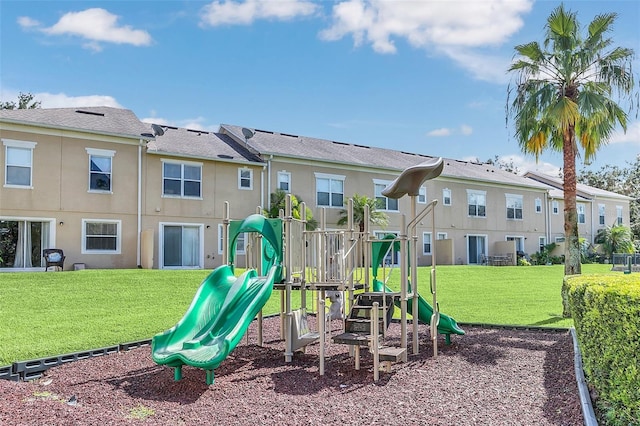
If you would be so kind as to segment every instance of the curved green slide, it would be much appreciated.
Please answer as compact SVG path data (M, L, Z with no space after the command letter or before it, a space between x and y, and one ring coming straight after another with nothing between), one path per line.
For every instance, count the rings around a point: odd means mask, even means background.
M387 292L394 292L383 284L384 283L376 279L378 266L382 264L392 242L391 240L396 236L390 235L379 241L374 241L372 249L372 255L374 261L372 269L374 278L373 283L373 290L377 292L382 292L383 290ZM453 318L440 312L438 327L438 333L445 335L446 343L450 344L450 334L464 335L465 333ZM433 308L423 297L418 294L418 320L427 324L431 324L431 318L433 314ZM412 315L412 303L408 300L407 307L407 312ZM399 251L399 242L395 241L393 251ZM400 307L400 301L395 301L396 306ZM411 288L411 283L409 283L409 291Z
M264 251L263 264L269 268L267 276L258 277L256 270L249 270L238 277L234 275L233 266L223 265L217 268L203 281L183 318L173 327L152 337L152 359L158 364L174 367L174 379L179 380L182 374L181 369L184 364L206 370L207 384L213 384L214 378L213 370L234 350L252 321L271 296L274 282L281 280L282 242L273 231L277 224L259 215L252 215L235 228L229 242L234 245L238 234L245 232L260 232L272 249Z

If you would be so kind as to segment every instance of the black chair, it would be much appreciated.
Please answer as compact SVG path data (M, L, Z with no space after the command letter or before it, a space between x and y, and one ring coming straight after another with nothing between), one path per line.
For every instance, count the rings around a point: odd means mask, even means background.
M53 266L61 269L59 270L64 270L64 262L65 258L63 250L59 249L43 249L43 256L45 260L45 271L48 271L49 267Z

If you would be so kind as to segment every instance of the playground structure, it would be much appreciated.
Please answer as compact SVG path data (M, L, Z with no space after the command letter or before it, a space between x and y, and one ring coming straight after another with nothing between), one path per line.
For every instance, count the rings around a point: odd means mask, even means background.
M229 203L225 202L223 229L223 265L215 269L202 283L184 317L172 328L155 336L152 341L152 358L157 363L174 368L174 380L180 380L184 364L205 369L207 384L214 383L214 371L237 345L257 315L257 344L262 345L262 308L275 290L280 292L280 323L281 339L285 341L285 362L291 362L295 351L317 342L319 346L319 374L324 375L327 315L325 299L342 295L341 301L348 301L349 312L344 321L342 333L330 337L334 343L350 345L355 359L355 368L359 369L360 346L368 347L373 356L375 381L379 379L380 361L389 371L391 361L407 361L408 331L407 313L418 312L412 318L413 353L417 355L419 346L418 320L429 323L434 357L438 354L437 333L444 334L448 344L451 334L464 334L453 319L439 312L436 290L435 247L432 253L432 264L429 276L433 305L429 305L418 293L416 285L411 287L410 280L417 284L417 226L426 216L431 215L432 235L435 235L434 210L436 199L417 213L417 198L422 182L439 176L445 164L440 158L406 169L382 194L390 198L411 197L411 217L408 223L402 215L400 236L388 236L383 240L373 239L369 230L369 210L365 208L364 232L354 229L352 199L347 202L347 228L343 230L327 230L325 210L321 210L319 229L312 231L305 230L306 206L300 203L300 220L293 218L290 196L278 219L269 219L258 213L241 220L230 220ZM385 274L384 258L393 251L400 251L401 292L393 292L378 277L381 263ZM395 305L400 308L401 344L399 348L382 345ZM245 235L245 272L238 277L234 276L237 243L240 235ZM307 300L310 291L317 310L317 333L309 330ZM293 309L292 291L300 291L300 303L298 309Z

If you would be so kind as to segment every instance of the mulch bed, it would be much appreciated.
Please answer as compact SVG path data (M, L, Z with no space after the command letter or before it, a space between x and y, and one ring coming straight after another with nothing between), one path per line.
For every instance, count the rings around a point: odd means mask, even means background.
M174 382L172 369L153 363L148 346L62 365L48 370L43 378L30 382L12 382L0 380L0 425L98 425L133 424L178 425L355 425L370 424L409 425L582 425L583 421L574 370L572 338L569 332L466 327L466 336L454 336L449 347L439 338L439 354L435 359L426 324L419 326L420 354L408 356L408 363L394 363L390 373L380 372L380 380L374 383L371 356L365 349L361 353L361 369L356 371L346 345L327 344L324 376L319 375L318 344L310 345L305 353L296 353L291 364L284 361L284 342L279 339L279 318L266 318L264 324L265 346L256 346L256 323L251 324L248 335L215 372L215 384L206 386L204 370L184 366L182 380ZM400 324L389 325L387 342L399 346ZM334 320L332 326L336 335L340 323ZM314 328L314 319L310 316L309 323Z

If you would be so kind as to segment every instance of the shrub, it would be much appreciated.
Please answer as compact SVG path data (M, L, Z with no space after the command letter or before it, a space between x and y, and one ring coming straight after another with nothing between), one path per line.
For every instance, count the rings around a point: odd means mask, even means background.
M567 295L584 361L584 367L588 382L597 393L596 406L603 415L603 421L608 425L639 425L640 414L640 275L619 275L587 275L566 277L562 292Z

